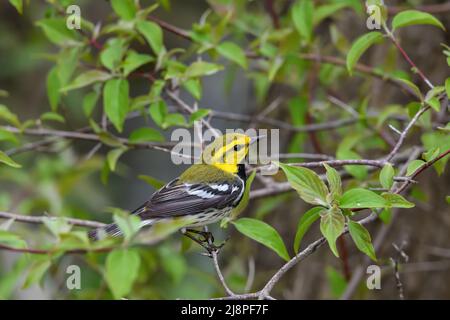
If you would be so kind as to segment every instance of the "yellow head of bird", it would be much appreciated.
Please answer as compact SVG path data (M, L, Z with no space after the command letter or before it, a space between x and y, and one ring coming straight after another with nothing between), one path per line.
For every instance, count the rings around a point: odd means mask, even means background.
M250 144L252 143L252 138L244 134L236 133L230 133L218 137L211 143L205 148L202 154L202 159L204 163L214 165L232 165L236 166L237 164L241 163L248 153Z

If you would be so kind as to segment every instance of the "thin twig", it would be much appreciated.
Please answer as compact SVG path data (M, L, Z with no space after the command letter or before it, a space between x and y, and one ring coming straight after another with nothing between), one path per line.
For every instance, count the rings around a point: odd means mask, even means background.
M21 222L38 224L42 224L45 220L50 219L62 219L68 223L72 225L90 228L98 228L103 227L106 225L100 222L88 220L69 218L65 217L39 216L28 216L12 213L0 211L0 218L7 219L14 219L14 221Z

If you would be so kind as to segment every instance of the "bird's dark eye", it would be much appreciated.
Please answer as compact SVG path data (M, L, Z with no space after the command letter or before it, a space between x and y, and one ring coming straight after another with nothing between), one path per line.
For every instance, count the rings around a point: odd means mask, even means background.
M240 150L242 146L240 145L235 145L233 148L233 150L237 152L238 151Z

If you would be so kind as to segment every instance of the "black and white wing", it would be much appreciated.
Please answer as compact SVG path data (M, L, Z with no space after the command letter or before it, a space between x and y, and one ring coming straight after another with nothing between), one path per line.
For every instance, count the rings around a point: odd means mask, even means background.
M241 199L244 191L244 182L240 179L236 179L232 181L209 183L190 183L180 182L177 178L156 192L148 202L134 212L137 215L143 220L163 219L165 218L196 215L211 209L221 210L227 208L235 207Z

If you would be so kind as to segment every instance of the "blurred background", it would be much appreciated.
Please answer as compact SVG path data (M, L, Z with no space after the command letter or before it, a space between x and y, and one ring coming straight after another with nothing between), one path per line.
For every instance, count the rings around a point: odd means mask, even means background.
M48 213L107 222L112 219L107 207L117 207L131 210L143 203L155 189L137 176L146 175L168 182L187 167L172 164L169 154L152 150L135 150L122 156L116 172L111 174L107 185L100 180L103 157L109 151L103 145L89 161L80 161L92 150L93 142L77 141L64 141L51 147L19 154L14 158L24 166L23 170L15 171L4 169L0 171L0 210L25 214L39 214ZM380 290L367 290L365 268L360 285L353 289L351 297L357 299L398 299L396 283L389 259L400 255L393 245L401 246L410 259L401 265L401 276L406 299L450 299L450 209L444 198L449 195L450 175L447 169L439 178L435 171L429 170L419 178L419 182L411 191L416 207L408 210L399 209L390 225L379 222L367 227L374 238L381 233L377 254L380 265L384 266ZM256 80L234 65L226 64L224 71L203 80L203 96L198 105L202 108L255 116L277 98L282 104L269 116L291 123L293 116L289 106L306 97L305 91L315 91L306 103L313 105L314 121L320 123L322 119L339 112L328 104L326 97L330 92L351 105L359 105L367 97L372 112L394 104L405 105L411 100L399 88L377 78L349 77L344 69L322 70L309 61L289 71L300 75L292 78L299 83L294 87L283 81L271 83L262 97L258 91L260 87ZM23 120L36 118L50 110L46 86L47 73L54 64L49 55L58 51L34 23L48 14L48 4L44 1L28 1L22 16L5 0L0 1L0 88L3 93L0 100ZM202 256L198 247L182 253L180 235L175 235L155 247L139 249L143 261L138 279L129 297L142 299L205 298L224 295L209 258ZM0 297L6 299L43 299L112 298L95 265L105 257L100 255L83 257L75 255L61 257L49 270L41 285L37 284L22 288L28 265L22 254L0 251ZM340 298L346 291L347 283L367 260L347 238L340 248L348 260L346 265L324 247L291 270L274 289L273 296L286 299L319 299ZM238 233L232 226L224 230L216 226L211 229L219 241L231 237L219 256L223 271L232 289L238 291L259 289L283 263L275 253ZM449 72L441 43L449 44L449 34L432 26L414 26L398 32L403 47L433 83L443 83ZM310 208L293 193L289 192L267 198L253 199L243 215L262 219L274 227L282 236L287 246L291 249L299 217ZM366 32L364 12L351 9L339 11L313 31L319 40L311 50L317 53L346 57L343 53L351 41ZM188 30L220 1L170 0L170 8L159 7L152 15L175 26ZM409 67L387 40L367 52L361 61L368 65L409 72ZM61 111L67 123L51 123L52 128L76 129L89 125L80 108L83 96L74 91L63 97ZM450 1L397 1L385 0L389 8L413 8L438 5L433 13L448 30L450 26ZM83 17L94 23L111 21L113 14L108 1L72 1L81 7ZM282 152L315 152L310 135L280 131ZM247 1L242 13L259 28L273 24L266 6L271 1ZM326 154L334 155L338 143L349 131L338 130L317 133L321 151ZM66 290L65 285L65 266L78 263L82 268L82 290ZM27 234L28 242L37 246L43 242L43 226L17 225L16 229ZM167 48L188 48L189 41L165 31L164 42ZM148 93L148 84L143 80L130 81L130 96ZM219 129L238 128L249 124L214 118L211 123ZM127 122L123 136L147 123L142 117ZM320 237L318 225L314 225L303 241L304 245ZM279 13L290 1L274 0L274 6ZM365 154L372 159L384 152L368 150ZM418 134L412 134L407 143L413 143L420 138ZM295 138L302 148L294 148L292 142ZM261 181L255 181L253 189L263 186ZM192 104L193 99L185 93L184 98ZM13 143L1 150L19 147ZM163 133L170 139L170 129ZM140 1L147 6L152 1ZM320 80L311 80L317 74Z

